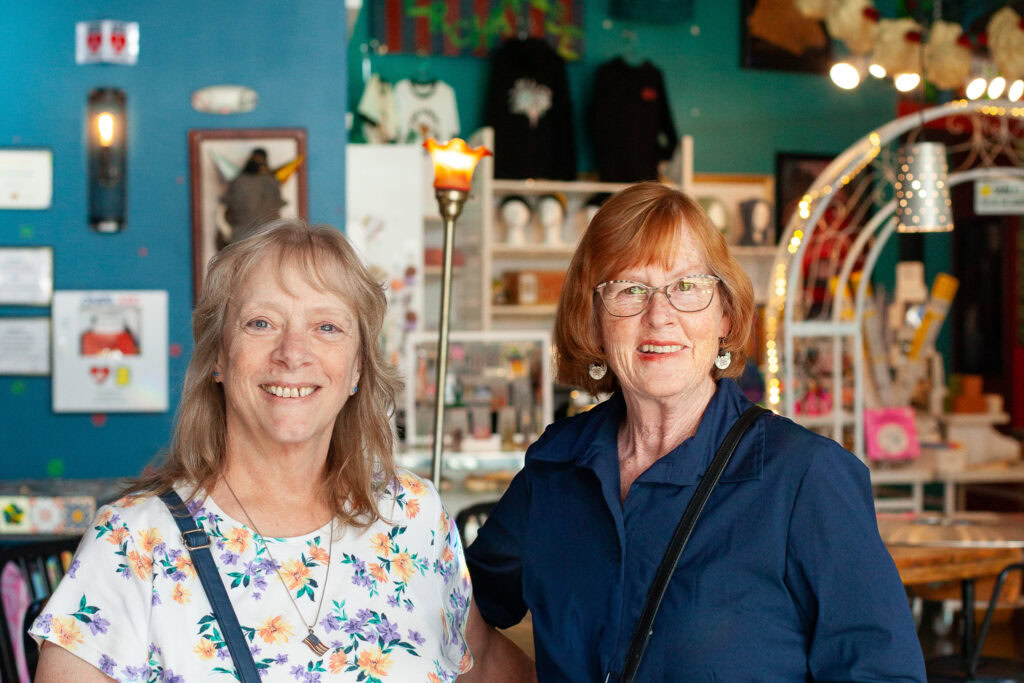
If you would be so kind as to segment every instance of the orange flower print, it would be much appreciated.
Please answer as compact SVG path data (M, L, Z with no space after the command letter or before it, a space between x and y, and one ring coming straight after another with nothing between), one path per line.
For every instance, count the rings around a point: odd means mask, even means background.
M96 526L104 526L109 522L113 515L113 510L110 508L106 508L99 516L96 521Z
M360 652L357 661L358 665L363 671L367 675L380 678L388 675L389 670L393 663L389 654L384 654L378 646L372 646Z
M408 552L400 552L392 561L392 571L399 577L402 582L408 581L414 573L415 569L414 563L412 558Z
M202 660L210 660L215 654L217 649L213 642L203 637L196 645L193 650Z
M343 650L338 649L330 657L328 666L329 670L332 674L337 674L341 672L348 663L346 654Z
M427 678L427 683L443 683L442 679L436 674L432 672L429 672Z
M190 578L196 578L196 571L190 558L183 554L178 556L174 563L175 568Z
M422 481L417 476L410 474L404 474L399 477L402 487L415 496L419 496L425 493L426 489Z
M371 546L376 554L385 558L389 557L391 550L391 539L384 533L377 533L371 540Z
M406 515L409 519L413 519L418 515L420 508L419 499L411 498L406 502L405 511Z
M377 582L384 583L388 581L388 576L386 571L383 566L378 563L372 563L368 565L368 567L370 573Z
M286 643L293 634L292 626L285 621L282 616L278 615L264 622L258 630L258 634L264 642L269 644Z
M248 549L251 536L250 532L246 529L242 527L232 527L225 535L225 547L230 551L239 555L243 553Z
M310 556L312 560L321 564L325 564L329 559L328 551L323 547L318 544L312 544L310 547Z
M179 604L189 604L191 597L191 593L180 583L176 583L172 593L172 599Z
M54 634L59 644L70 651L74 651L78 645L84 643L84 638L75 621L74 617L70 616L64 617L57 617L51 617L51 626Z
M139 544L147 554L152 554L153 548L163 542L163 540L158 528L154 527L155 528L146 529L138 532Z
M299 559L293 559L283 563L282 567L279 573L282 577L290 590L298 590L305 586L309 579L310 571Z
M473 664L473 658L470 652L467 649L463 654L459 664L459 673L464 673L470 670Z
M447 563L452 562L454 555L450 547L446 545L442 552L441 557L442 562Z
M116 546L120 545L127 539L130 534L127 528L122 527L111 530L113 531L107 536L107 541Z
M133 550L128 553L128 557L129 565L136 576L142 580L146 580L150 577L153 561L151 557Z
M450 518L446 510L442 509L439 524L439 530L441 534L446 534L450 530L451 522Z

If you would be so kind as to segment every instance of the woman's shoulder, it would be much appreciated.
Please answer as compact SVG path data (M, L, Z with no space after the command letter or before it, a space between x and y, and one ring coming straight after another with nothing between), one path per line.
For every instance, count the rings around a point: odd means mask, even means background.
M834 440L811 430L786 417L776 414L768 415L765 430L765 461L775 460L784 464L789 471L798 473L802 476L812 469L842 469L855 476L867 476L868 472L866 467L857 457Z
M173 523L173 519L162 500L155 493L138 492L127 494L100 507L97 512L97 524L106 524L114 520L134 528L168 522Z
M378 503L383 518L393 524L409 527L421 524L431 525L445 512L439 493L431 481L405 469L396 468L394 479L384 487Z

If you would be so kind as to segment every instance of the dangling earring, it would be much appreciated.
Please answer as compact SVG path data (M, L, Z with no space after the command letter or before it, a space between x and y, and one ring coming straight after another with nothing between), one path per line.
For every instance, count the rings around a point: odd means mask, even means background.
M725 370L731 365L731 351L724 351L720 349L719 353L714 361L714 365L720 370ZM726 340L720 337L719 341L720 345Z
M588 371L591 378L598 381L604 378L607 372L607 365L603 362L594 362L589 365Z

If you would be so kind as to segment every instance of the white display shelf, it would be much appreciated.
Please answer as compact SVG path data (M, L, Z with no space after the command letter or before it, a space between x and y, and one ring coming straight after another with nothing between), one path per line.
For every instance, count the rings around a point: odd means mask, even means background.
M815 427L825 427L834 425L834 414L830 412L819 415L795 415L792 419L799 424L808 428ZM847 411L842 411L840 418L841 424L846 425L853 425L855 421L852 413Z
M493 190L498 193L544 194L553 193L580 194L613 193L630 186L624 183L612 183L593 181L562 181L538 179L526 179L522 180L508 179L493 179Z

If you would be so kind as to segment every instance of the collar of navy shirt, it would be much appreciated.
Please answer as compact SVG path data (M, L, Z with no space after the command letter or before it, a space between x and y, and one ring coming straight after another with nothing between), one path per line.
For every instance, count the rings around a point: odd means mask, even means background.
M656 461L636 479L635 484L666 484L680 486L696 485L707 470L722 440L730 428L751 403L732 379L721 379L703 414L696 433ZM612 397L591 409L582 430L563 430L542 448L532 449L530 460L570 464L593 470L603 482L608 482L611 477L618 482L618 430L627 409L621 391L617 391ZM762 475L767 420L757 420L739 443L733 457L719 483L730 483L760 479Z

